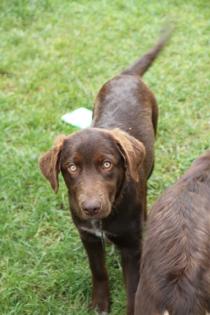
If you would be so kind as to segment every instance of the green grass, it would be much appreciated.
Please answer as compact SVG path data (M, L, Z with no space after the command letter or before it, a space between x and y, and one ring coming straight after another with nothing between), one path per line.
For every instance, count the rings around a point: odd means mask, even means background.
M90 274L85 255L77 233L70 219L65 187L62 181L58 195L54 195L40 174L37 161L40 153L46 151L51 145L55 136L61 133L70 133L74 130L60 121L61 115L80 106L92 107L94 97L102 84L123 69L153 45L165 20L175 20L177 25L176 31L170 43L153 67L145 76L145 81L155 93L159 104L160 114L158 137L156 144L156 167L149 184L149 199L150 205L166 187L177 179L190 164L192 160L210 146L210 96L209 57L210 7L207 0L124 1L120 0L112 1L28 0L1 0L0 5L0 145L0 270L0 315L86 315L90 296ZM113 301L112 315L125 314L125 297L118 257L107 249Z

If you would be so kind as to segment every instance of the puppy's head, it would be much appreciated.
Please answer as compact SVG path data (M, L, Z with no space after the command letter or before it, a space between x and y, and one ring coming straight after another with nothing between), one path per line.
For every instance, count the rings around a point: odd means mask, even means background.
M111 212L112 206L116 199L126 177L138 182L139 178L139 169L145 157L145 149L142 143L119 129L106 130L95 128L89 128L68 136L60 136L55 143L54 147L42 156L40 160L40 167L43 174L50 183L55 193L58 189L58 176L61 170L70 195L70 201L72 210L82 219L98 219L107 217Z

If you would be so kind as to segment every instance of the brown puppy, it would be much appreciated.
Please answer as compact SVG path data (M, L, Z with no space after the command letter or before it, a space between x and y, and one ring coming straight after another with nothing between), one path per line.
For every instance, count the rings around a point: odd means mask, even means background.
M136 295L135 306L135 315L161 315L165 314L176 315L204 315L206 310L210 310L210 198L210 150L194 162L188 171L182 176L178 182L164 192L158 201L153 206L148 220L146 238L143 248L141 271L141 276Z
M156 133L158 111L156 102L152 93L146 86L139 77L147 70L163 47L170 34L167 34L159 40L155 47L128 69L105 84L98 93L95 103L92 127L75 133L69 136L61 136L56 142L55 146L40 159L40 167L43 174L50 182L53 189L57 192L58 186L58 173L62 172L69 194L72 218L79 231L81 239L87 252L92 273L93 288L92 307L97 309L100 314L105 314L109 311L110 303L108 277L105 265L103 238L107 238L115 244L120 250L128 300L127 307L127 314L132 315L134 311L134 297L139 277L139 264L141 252L141 246L140 241L142 233L142 226L146 209L146 191L147 179L151 174L154 163L153 147Z

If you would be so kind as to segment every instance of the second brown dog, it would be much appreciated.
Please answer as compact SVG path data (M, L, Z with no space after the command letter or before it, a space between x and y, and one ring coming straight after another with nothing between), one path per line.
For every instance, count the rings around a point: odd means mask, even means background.
M161 315L165 314L176 315L205 315L210 309L210 150L194 162L190 168L182 178L174 185L166 191L154 205L149 216L147 227L146 239L143 248L143 253L141 271L141 277L136 294L135 311L135 315Z

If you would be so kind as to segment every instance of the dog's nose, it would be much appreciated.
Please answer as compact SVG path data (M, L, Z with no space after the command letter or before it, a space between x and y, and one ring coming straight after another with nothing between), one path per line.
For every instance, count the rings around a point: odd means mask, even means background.
M98 214L101 208L101 202L99 200L95 199L90 199L88 200L83 202L82 207L83 211L88 215L90 216L94 216L94 215Z

